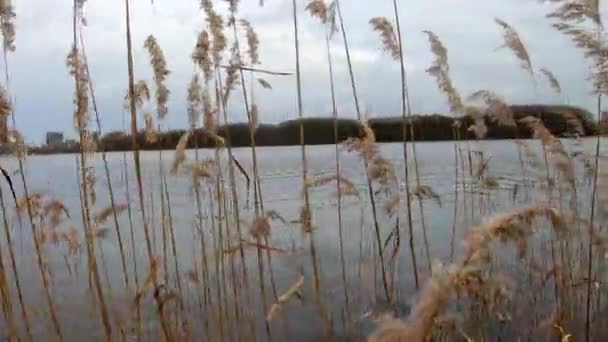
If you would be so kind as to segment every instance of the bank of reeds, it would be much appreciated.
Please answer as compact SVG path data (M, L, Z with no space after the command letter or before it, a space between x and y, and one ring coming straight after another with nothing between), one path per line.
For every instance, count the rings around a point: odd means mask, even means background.
M289 340L293 338L366 339L370 341L481 340L531 338L602 340L608 333L600 320L606 315L606 249L606 172L598 135L591 152L582 151L582 136L597 135L599 124L591 113L569 106L513 105L489 88L462 98L453 81L447 46L434 31L402 32L400 3L393 0L390 17L371 17L369 33L379 34L382 47L400 69L400 117L368 119L362 110L346 20L339 0L291 1L288 16L293 25L294 73L268 71L261 63L263 41L252 22L242 16L239 1L200 0L201 22L191 57L193 72L186 95L188 130L164 131L162 121L170 113L169 66L159 40L150 32L143 42L133 42L130 0L125 0L125 30L128 83L124 106L130 117L129 132L104 132L85 44L84 1L74 0L67 68L74 81L74 121L80 142L61 151L78 153L75 162L80 206L73 208L55 194L28 187L27 155L17 148L18 173L1 168L15 202L0 191L4 234L0 246L0 327L8 340L36 340L53 333L58 340L71 340L83 332L71 332L73 321L93 318L94 333L108 340L228 341ZM598 121L607 87L606 50L597 2L561 1L548 16L557 30L568 36L593 64L591 82L597 95ZM327 118L305 117L301 31L303 8L322 25L331 113ZM427 37L433 59L426 71L449 104L449 115L413 115L405 43L414 33ZM280 211L273 207L287 204L272 188L262 146L299 146L295 201ZM425 176L419 165L422 140L455 140L453 162L453 185L447 192ZM290 77L294 83L297 119L274 125L266 124L267 115L256 91L272 91L272 77ZM563 90L554 72L536 66L518 31L503 19L494 19L501 30L503 47L515 56L536 90L537 76L542 75L551 91L561 95ZM0 26L4 40L5 81L0 92L0 116L12 115L12 140L22 144L14 119L7 57L15 48L14 11L9 1L0 3ZM512 138L520 156L522 174L500 175L501 164L481 140ZM16 241L28 226L44 305L31 303L30 274L21 268L27 251ZM133 49L140 44L148 55L153 79L136 81ZM317 172L309 145L333 144L325 173ZM61 284L91 303L73 318ZM350 118L341 107L336 90L346 86L356 111ZM442 233L450 238L429 241L443 211L451 220ZM146 169L142 150L158 150L158 173ZM403 157L390 159L382 142L399 142ZM111 169L109 151L125 151L118 170ZM353 233L354 210L360 209L360 237ZM241 112L248 122L241 124L228 121L232 112ZM337 53L343 52L347 75L339 75ZM61 150L40 148L33 153L53 153ZM105 184L97 174L97 165L103 166ZM421 249L428 267L419 267ZM433 256L442 247L450 252ZM354 155L356 164L343 162ZM409 244L401 244L404 231ZM183 184L189 191L177 192ZM403 173L395 166L403 162Z

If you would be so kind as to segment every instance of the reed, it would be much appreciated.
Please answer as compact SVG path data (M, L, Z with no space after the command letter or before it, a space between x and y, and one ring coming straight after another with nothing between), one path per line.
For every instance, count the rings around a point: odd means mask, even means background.
M74 82L74 124L80 140L75 161L79 208L50 182L47 188L29 179L37 165L28 167L25 140L15 127L16 96L11 93L8 58L15 49L15 10L10 1L0 1L0 30L3 37L5 81L0 89L0 117L13 117L7 145L16 153L16 171L8 161L0 169L14 198L15 211L0 191L4 237L0 244L0 338L29 341L49 335L62 342L84 333L71 327L91 324L90 334L106 339L241 341L307 339L393 341L528 339L598 340L606 334L601 322L606 312L606 256L608 237L602 223L608 214L605 163L600 138L593 139L593 152L583 151L590 140L562 138L561 132L580 136L594 134L593 117L566 106L553 106L550 114L538 106L512 106L504 90L485 88L461 95L445 43L434 31L422 31L432 54L425 76L435 83L452 116L413 117L410 97L419 85L407 83L413 69L407 55L402 4L392 0L389 17L365 18L391 63L399 63L399 95L385 100L402 112L394 121L369 117L360 107L364 104L354 72L366 60L349 43L349 27L339 0L311 0L278 6L293 27L294 70L276 71L264 64L266 35L278 34L256 25L252 17L267 10L253 9L237 1L200 0L200 23L189 58L192 64L184 89L169 89L169 80L184 73L168 71L174 52L161 50L162 32L145 32L141 48L151 78L136 80L132 37L132 2L125 0L127 94L116 99L130 117L129 135L120 135L131 144L133 156L112 156L114 132L101 139L103 114L93 68L89 69L85 32L84 0L75 0L67 68ZM598 120L608 84L608 60L598 1L561 1L548 5L550 23L580 49L591 65L590 82L598 99ZM326 63L328 120L306 120L306 72L304 32L312 22L300 19L305 11L322 29L322 63ZM558 79L564 70L541 67L545 61L533 59L523 40L528 33L497 17L502 45L534 83L541 80L549 93L568 99ZM480 141L453 144L453 159L438 161L440 177L418 164L423 141L429 133L461 139L476 137ZM277 95L281 87L274 77L292 77L298 120L273 125L263 95ZM261 148L282 134L297 139L300 169L283 170L285 149ZM480 140L504 135L535 139L515 142L523 174L514 173L503 142L484 143ZM184 102L186 130L169 130L169 100L174 95ZM158 163L140 150L174 147L170 160L158 151ZM417 250L423 250L428 269L418 270ZM342 118L350 100L357 120ZM381 143L398 139L403 154ZM330 149L308 147L307 143L331 143ZM404 231L409 241L409 254L401 248ZM344 93L338 84L342 76L350 82ZM247 124L228 121L239 114ZM444 263L434 259L428 242ZM419 245L413 232L422 229ZM325 134L328 138L310 139L314 134ZM37 264L32 276L27 263Z

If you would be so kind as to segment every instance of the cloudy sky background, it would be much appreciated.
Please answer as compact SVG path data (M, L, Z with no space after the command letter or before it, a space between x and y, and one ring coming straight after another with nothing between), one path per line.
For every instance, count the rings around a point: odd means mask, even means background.
M447 112L446 98L437 90L434 80L425 71L433 61L427 39L422 30L433 30L448 49L452 78L463 97L479 89L491 89L514 103L569 103L592 110L594 103L587 80L590 67L569 40L553 29L545 16L552 6L533 0L438 0L416 1L400 1L400 11L413 112L418 113ZM71 27L72 3L68 0L13 0L17 15L16 52L9 56L13 94L16 98L17 125L29 142L42 143L46 131L63 131L69 136L75 136L72 121L74 84L65 67L65 57L71 45ZM143 79L152 84L151 69L143 42L150 33L156 36L165 53L171 73L166 82L170 90L169 114L163 125L169 129L187 127L186 100L187 86L195 69L190 58L198 33L204 26L204 17L196 0L154 0L132 0L132 22L136 79ZM123 128L122 104L127 85L127 73L124 10L123 0L88 0L86 7L88 26L85 30L85 42L104 132ZM391 0L341 0L358 85L364 109L372 116L400 115L400 89L399 66L382 51L378 35L370 29L369 19L376 16L392 16ZM258 0L241 0L240 15L251 22L260 37L261 67L279 71L296 71L290 0L267 0L264 7L258 7ZM304 111L307 116L326 116L331 111L323 27L303 12L308 0L298 0L299 10ZM274 86L272 91L256 88L256 97L262 122L273 123L297 117L295 77L262 76ZM535 68L545 67L552 70L561 83L564 95L552 94L539 76L538 89L534 89L527 73L519 68L518 62L509 50L496 50L502 43L502 32L494 22L495 17L502 18L516 28L528 49ZM339 112L342 117L355 117L341 35L336 35L333 45ZM246 120L240 96L233 96L230 107L230 121ZM215 1L218 11L226 8L225 1Z

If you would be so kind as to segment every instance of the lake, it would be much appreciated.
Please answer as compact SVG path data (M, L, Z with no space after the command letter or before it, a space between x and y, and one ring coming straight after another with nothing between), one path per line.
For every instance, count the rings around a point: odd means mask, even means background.
M177 292L176 264L180 273L182 308L195 339L238 340L252 337L245 317L250 317L258 340L267 340L264 317L274 300L272 278L280 296L303 274L304 282L298 295L290 300L269 326L273 339L315 340L323 334L323 326L313 288L314 273L309 248L309 237L314 236L319 278L319 297L338 339L345 339L345 324L354 340L364 339L375 327L374 318L387 309L378 265L377 240L363 163L358 155L340 146L339 154L342 176L354 184L360 196L345 196L342 201L343 250L350 311L345 311L335 182L310 189L313 234L303 233L297 220L303 203L300 147L257 147L257 155L264 210L277 212L281 217L270 221L272 227L268 245L272 247L272 273L268 268L267 253L261 250L264 295L260 290L258 254L256 247L245 248L248 281L240 275L242 267L240 252L227 251L237 245L233 202L227 199L220 209L227 208L228 220L217 215L218 202L210 198L217 195L215 182L203 181L200 187L200 216L190 170L196 151L187 150L187 160L175 175L169 175L174 151L149 151L140 153L144 197L152 250L165 270L158 278L168 280L165 286ZM417 142L416 152L420 183L432 187L434 198L411 197L414 248L421 285L430 276L429 262L449 264L462 255L462 241L468 229L490 215L547 199L539 180L543 175L528 165L529 160L515 141ZM94 242L104 296L117 340L119 328L131 317L135 293L135 266L140 286L148 275L149 264L132 154L108 153L107 158L116 204L131 204L131 213L120 212L118 219L127 265L130 287L125 289L121 257L113 218L97 226L105 233ZM69 341L104 340L98 304L89 287L86 249L84 243L77 255L70 256L65 241L54 243L50 237L43 245L43 260L50 283L50 292L64 339ZM380 153L392 163L400 181L391 189L401 196L398 213L389 216L380 205L377 209L381 241L389 250L396 244L395 227L399 227L400 244L391 268L395 298L392 308L394 314L406 317L416 297L406 211L403 144L381 144ZM23 211L20 221L5 183L2 187L20 282L33 336L37 341L50 339L54 331L43 289L27 214ZM70 217L63 215L56 231L67 232L74 226L82 241L84 235L76 155L29 156L25 162L28 191L43 194L44 202L56 199L64 204ZM578 194L574 204L571 195L554 199L559 205L577 207L580 217L587 217L591 193L580 151L594 152L595 138L580 141L564 140L565 149L574 156ZM307 146L309 178L335 174L335 146ZM255 216L252 184L248 192L245 177L235 170L242 233L246 235ZM143 340L161 340L158 314L150 291L140 301ZM95 214L110 204L107 181L100 153L88 160L88 165L94 167L96 201L91 210ZM21 317L13 270L10 263L6 234L2 231L0 241L15 317ZM18 198L24 193L15 158L3 157L0 161L12 176ZM539 290L538 323L551 311L551 287ZM253 177L251 148L239 148L232 152L249 176ZM488 159L486 174L492 178L492 185L484 188L474 178L480 162ZM548 261L546 239L539 238L532 254ZM160 177L160 157L169 195L171 216L161 202L166 200ZM515 257L505 250L502 266L520 271ZM415 169L410 148L410 191L416 187ZM125 330L125 339L136 340L134 319ZM201 233L206 243L204 251L209 267L205 272L201 267L202 258ZM226 187L225 195L230 197L228 170L225 166L221 171ZM214 158L215 150L198 150L199 159ZM542 155L540 143L527 140L528 149ZM496 336L513 337L514 329L497 329ZM23 320L17 318L19 335L26 336ZM230 223L221 227L225 234L220 242L217 227L218 222ZM175 317L178 305L170 302L169 317ZM173 255L170 225L174 233L176 259ZM0 338L7 327L4 318L0 323ZM221 152L222 165L226 165L226 152ZM522 157L528 166L522 171ZM211 308L203 314L201 307ZM131 220L134 232L131 238Z

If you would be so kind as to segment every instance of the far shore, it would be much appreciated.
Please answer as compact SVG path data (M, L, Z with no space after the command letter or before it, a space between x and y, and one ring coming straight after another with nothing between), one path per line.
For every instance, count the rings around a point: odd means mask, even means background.
M501 126L486 118L488 129L485 139L489 140L504 139L533 139L531 130L524 124L517 121L527 116L533 116L542 120L544 125L557 137L595 136L601 131L591 113L583 109L570 106L538 105L520 105L511 107L517 126ZM403 136L404 120L400 117L374 118L368 120L369 125L375 133L377 142L428 141L470 140L477 138L467 129L474 123L470 117L455 118L447 115L432 114L428 115L415 115L405 121L407 136ZM292 120L274 124L260 124L255 133L255 146L294 146L300 144L300 125L304 125L304 144L309 145L326 145L335 143L334 124L337 128L337 141L341 142L350 137L355 137L361 135L361 123L352 119L339 119L314 117L301 120ZM158 139L154 142L147 141L144 131L138 133L136 140L139 150L173 150L186 130L173 130L158 133ZM245 123L236 123L218 127L217 134L233 147L247 147L251 145L249 126ZM131 136L121 131L104 134L98 141L98 149L108 152L133 150L133 142ZM27 152L34 155L76 153L81 150L78 142L53 146L30 147ZM196 129L188 141L188 148L216 148L217 140L213 138L203 129Z

